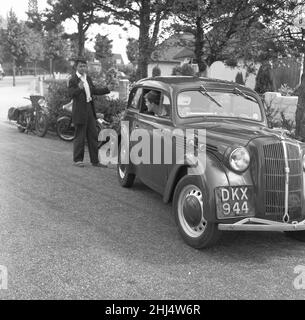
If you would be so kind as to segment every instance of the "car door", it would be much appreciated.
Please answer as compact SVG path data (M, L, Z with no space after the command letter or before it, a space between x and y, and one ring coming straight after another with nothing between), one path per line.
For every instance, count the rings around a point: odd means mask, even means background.
M160 116L145 114L145 103L142 103L139 114L138 113L137 127L144 130L149 138L149 145L146 150L149 148L149 163L143 163L138 166L138 177L146 184L156 191L162 194L164 190L167 180L167 166L164 162L164 158L165 142L164 135L170 135L172 128L172 124L170 112L171 105L169 97L163 92L160 91L160 107L164 104L169 112L166 115ZM143 96L150 90L146 87L143 91ZM143 97L141 101L144 101Z
M137 127L138 119L138 114L139 112L143 89L141 87L137 87L132 89L130 93L126 111L124 119L121 123L122 128L121 129L121 135L122 133L121 141L123 141L123 139L127 139L129 141L125 141L126 145L129 149L129 155L130 153L131 148L132 150L133 144L131 140L130 142L130 137L133 130Z

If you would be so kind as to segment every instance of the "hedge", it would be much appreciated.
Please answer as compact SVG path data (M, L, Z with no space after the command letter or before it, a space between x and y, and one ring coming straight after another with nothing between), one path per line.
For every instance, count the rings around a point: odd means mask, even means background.
M60 80L50 79L45 81L47 88L47 92L46 97L48 104L50 112L50 126L54 129L56 125L56 121L58 117L63 115L64 113L61 107L71 101L71 98L68 93L68 89L67 80ZM120 99L109 99L106 94L103 96L94 96L93 99L95 108L97 113L103 113L106 120L110 122L116 121L122 111L126 108L126 102Z

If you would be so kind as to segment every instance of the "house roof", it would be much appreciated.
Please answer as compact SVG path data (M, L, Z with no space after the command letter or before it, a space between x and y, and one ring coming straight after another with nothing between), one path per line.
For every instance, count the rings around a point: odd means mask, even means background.
M151 57L153 61L172 61L176 59L174 58L183 48L191 46L194 42L194 36L188 33L176 33L158 45L154 53Z
M174 56L173 59L177 59L190 58L195 58L195 56L194 51L186 47L185 47Z

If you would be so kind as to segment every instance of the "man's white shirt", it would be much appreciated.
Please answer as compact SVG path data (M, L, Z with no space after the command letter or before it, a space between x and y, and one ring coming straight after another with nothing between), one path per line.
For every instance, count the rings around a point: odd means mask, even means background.
M90 92L90 88L87 80L87 76L86 74L82 75L77 71L76 74L82 81L83 82L86 95L86 98L87 102L93 101L92 100L91 94Z

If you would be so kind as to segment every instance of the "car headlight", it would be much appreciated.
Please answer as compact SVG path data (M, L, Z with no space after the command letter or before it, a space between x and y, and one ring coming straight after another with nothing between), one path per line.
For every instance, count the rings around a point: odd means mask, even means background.
M250 157L249 153L246 148L242 147L240 147L235 149L231 152L231 153L229 157L229 163L231 167L234 171L241 172L245 171L249 167L250 161Z

